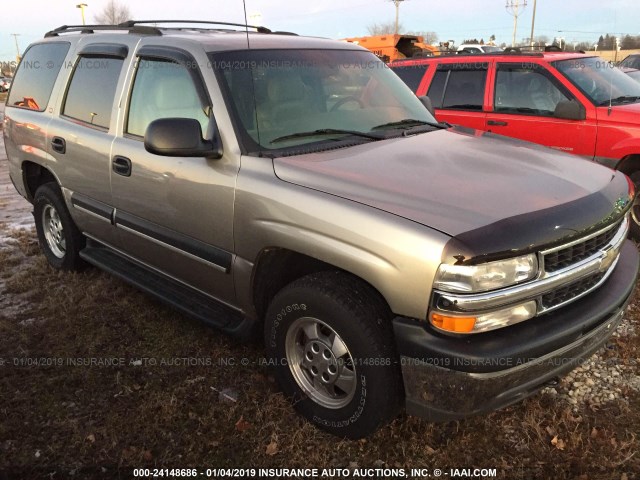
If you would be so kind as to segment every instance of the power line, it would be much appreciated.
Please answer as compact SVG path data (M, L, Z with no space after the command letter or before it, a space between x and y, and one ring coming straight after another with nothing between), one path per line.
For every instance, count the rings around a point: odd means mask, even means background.
M523 12L527 5L527 0L511 0L507 0L505 8L506 8L507 12L511 14L514 18L514 27L513 32L512 47L515 47L516 43L516 39L517 27L518 16ZM522 10L519 8L522 7Z
M399 28L399 11L400 3L406 0L391 0L394 4L396 9L395 24L395 33L396 35L400 32L398 32Z
M12 35L14 37L16 49L17 55L16 59L19 61L20 57L20 51L17 37L21 35L20 34L12 33L14 34L9 34Z

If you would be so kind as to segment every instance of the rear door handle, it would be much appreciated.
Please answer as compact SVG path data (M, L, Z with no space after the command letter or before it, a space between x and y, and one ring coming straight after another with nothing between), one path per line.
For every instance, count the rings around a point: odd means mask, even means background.
M129 177L131 174L132 169L132 165L131 160L125 157L119 156L114 156L112 162L112 168L114 172L122 176Z
M63 154L67 153L66 152L66 141L61 137L57 137L57 136L52 138L51 145L53 150L58 153Z
M507 126L508 124L508 122L504 121L492 120L488 120L488 125L497 126Z

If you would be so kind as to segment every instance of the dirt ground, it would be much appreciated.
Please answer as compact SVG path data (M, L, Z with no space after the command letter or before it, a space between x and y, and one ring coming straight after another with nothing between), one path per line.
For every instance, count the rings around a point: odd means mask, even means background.
M616 383L614 399L600 402L572 397L574 379L561 382L556 393L543 393L494 414L436 425L420 419L401 416L367 440L344 441L322 433L298 416L278 391L263 361L263 349L257 345L241 345L162 305L125 284L93 268L77 274L59 273L49 268L38 248L27 203L18 197L7 178L7 163L0 143L0 468L0 479L76 479L132 477L134 468L261 468L438 468L453 476L450 469L495 468L500 479L640 480L640 395L635 387L638 379L640 304L632 304L626 317L625 330L599 352L598 363L626 366L631 373L628 382ZM595 390L604 389L612 378L587 378Z

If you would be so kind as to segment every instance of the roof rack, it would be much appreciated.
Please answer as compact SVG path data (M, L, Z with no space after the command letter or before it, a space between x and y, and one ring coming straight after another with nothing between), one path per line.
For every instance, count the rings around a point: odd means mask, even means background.
M163 35L163 29L156 24L200 24L230 26L255 29L259 33L270 33L286 35L296 35L295 33L287 32L273 32L269 29L265 27L226 22L195 20L129 20L116 25L106 25L102 24L86 25L63 25L46 33L44 38L59 36L60 34L77 32L85 34L91 34L97 31L126 31L133 34L150 35ZM170 29L181 30L185 29L174 27ZM144 24L153 24L153 26L143 25Z
M63 25L46 33L45 38L58 36L63 33L67 33L78 32L86 34L91 34L97 31L128 31L129 33L149 35L162 35L161 30L155 27L141 26L124 27L119 25Z
M272 31L266 27L235 23L213 21L193 20L130 20L117 25L120 27L128 28L135 27L140 24L164 24L199 24L218 25L231 26L256 29L260 33L272 33Z

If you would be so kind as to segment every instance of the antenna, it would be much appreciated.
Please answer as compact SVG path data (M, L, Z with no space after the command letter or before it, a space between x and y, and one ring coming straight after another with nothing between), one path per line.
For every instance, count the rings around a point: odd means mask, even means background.
M246 0L243 0L244 17L245 21L245 27L247 42L247 48L250 49L249 31L246 4Z
M517 24L519 15L523 12L527 5L527 0L506 0L506 5L505 7L508 13L514 17L514 26L512 42L512 47L516 47L516 40Z

